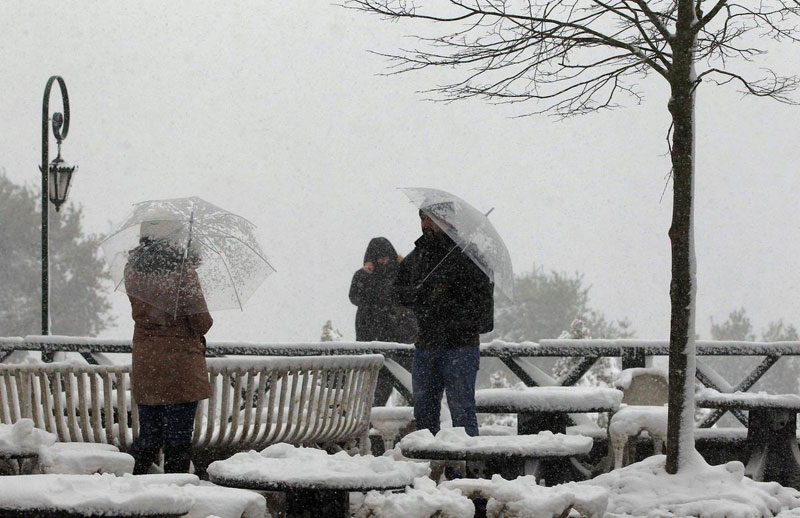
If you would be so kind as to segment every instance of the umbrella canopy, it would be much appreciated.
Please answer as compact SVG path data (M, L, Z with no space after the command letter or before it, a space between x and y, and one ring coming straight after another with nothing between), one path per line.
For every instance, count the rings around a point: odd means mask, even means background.
M275 269L266 258L255 236L255 226L245 219L197 197L146 201L135 205L133 211L101 244L112 277L118 290L125 292L125 266L133 266L139 272L156 274L167 265L172 273L177 271L178 287L169 291L172 295L165 298L164 290L138 289L127 294L168 312L189 313L206 309L196 304L184 304L178 299L191 290L184 289L180 282L199 282L208 310L242 308L245 302Z
M457 196L442 190L427 188L400 188L417 207L431 217L469 258L486 274L500 292L509 298L513 298L514 275L510 255L504 242L485 214Z

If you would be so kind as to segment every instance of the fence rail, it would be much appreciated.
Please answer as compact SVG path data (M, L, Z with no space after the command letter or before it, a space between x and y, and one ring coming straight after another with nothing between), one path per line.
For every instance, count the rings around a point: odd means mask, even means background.
M616 340L594 339L556 339L533 342L512 343L495 340L481 345L481 356L485 358L497 358L526 385L575 385L601 357L620 357L622 368L645 367L650 357L665 356L669 354L669 341L663 340L620 339ZM704 385L722 392L748 391L783 356L800 356L800 341L794 342L696 341L697 367L696 377ZM207 344L206 354L210 357L237 356L305 356L351 354L383 354L387 359L385 371L403 396L410 400L411 393L410 376L393 358L410 357L413 353L413 345L383 342L332 342L268 343L213 341ZM39 351L46 358L57 352L80 353L90 364L112 364L106 353L131 353L131 340L49 335L31 335L24 337L0 337L0 363L17 351ZM742 380L732 383L704 361L703 357L721 357L751 356L764 358ZM545 358L573 357L577 359L563 376L556 378L536 365L532 359ZM714 411L701 423L700 427L710 427L722 417L724 411ZM744 423L741 413L734 415Z

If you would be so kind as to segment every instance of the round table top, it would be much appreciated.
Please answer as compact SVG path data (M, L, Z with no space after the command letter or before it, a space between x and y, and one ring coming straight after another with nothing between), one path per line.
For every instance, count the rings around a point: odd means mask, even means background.
M243 476L225 476L209 474L209 480L215 484L222 486L243 489L266 491L295 491L299 490L320 491L366 492L373 490L379 491L401 489L413 483L413 479L405 483L366 484L354 482L340 482L321 479L310 481L305 481L293 479L285 480L268 480Z
M399 489L412 484L415 478L428 475L429 471L427 464L397 460L387 457L374 457L370 455L352 455L342 452L331 455L322 450L310 448L296 448L292 445L276 444L260 452L252 451L238 453L227 459L211 463L207 470L210 480L216 484L247 489L270 490L324 490L361 491Z

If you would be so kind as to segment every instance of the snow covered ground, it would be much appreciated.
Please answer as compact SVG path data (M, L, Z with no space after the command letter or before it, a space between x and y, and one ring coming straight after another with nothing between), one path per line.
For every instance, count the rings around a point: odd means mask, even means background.
M698 454L676 475L668 475L664 470L665 456L657 455L586 481L545 488L528 476L509 481L496 476L490 480L460 480L436 483L428 477L428 463L403 459L399 447L389 451L382 459L369 456L351 458L344 453L328 455L322 451L279 444L260 452L240 453L213 468L231 473L253 470L266 477L277 473L282 477L339 479L374 487L377 479L395 476L398 470L414 482L401 492L372 491L351 496L351 510L356 518L378 517L417 518L437 517L469 518L474 512L474 504L467 496L483 495L488 501L488 516L528 518L551 517L556 509L572 509L572 516L619 518L644 517L688 517L713 518L800 517L800 491L773 483L755 482L744 476L744 467L739 461L711 467ZM74 511L131 513L153 510L164 512L189 512L188 517L252 518L268 516L265 498L254 492L220 487L200 480L194 475L160 475L132 476L128 472L115 477L107 467L105 473L85 474L102 469L103 455L117 453L109 448L81 445L58 445L52 435L33 428L31 420L22 420L13 425L0 425L0 449L5 453L37 453L44 459L49 457L50 473L3 477L0 486L0 507L8 509L39 507ZM421 433L406 440L439 440L468 441L453 428L434 438ZM508 441L508 437L486 438L500 442ZM313 474L305 468L310 462L315 468ZM67 460L55 461L66 452ZM60 468L70 473L52 473Z

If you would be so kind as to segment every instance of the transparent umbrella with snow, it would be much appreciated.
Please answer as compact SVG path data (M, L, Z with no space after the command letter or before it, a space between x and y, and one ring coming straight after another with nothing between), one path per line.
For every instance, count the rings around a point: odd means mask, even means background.
M472 261L484 272L499 290L509 299L513 298L514 275L510 255L504 242L488 218L488 213L483 213L459 197L446 191L429 188L401 188L405 195L421 210L430 216Z
M101 244L116 289L125 292L125 269L132 257L142 258L162 252L166 246L175 253L172 260L179 282L190 282L195 278L190 269L196 273L208 310L240 309L269 275L275 271L263 252L256 238L253 224L244 218L216 206L198 197L143 201L135 205L133 211ZM182 304L178 298L191 291L179 285L177 289L171 289L171 297L164 297L163 290L141 289L127 294L168 312L192 313L198 305Z

